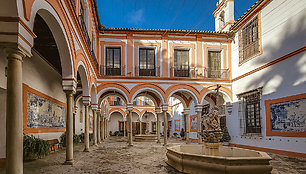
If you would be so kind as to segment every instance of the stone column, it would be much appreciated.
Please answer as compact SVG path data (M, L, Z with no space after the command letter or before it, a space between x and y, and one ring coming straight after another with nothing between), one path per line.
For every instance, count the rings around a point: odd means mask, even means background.
M99 145L100 141L100 114L98 109L96 113L96 117L97 131L96 129L97 137L97 142Z
M125 119L123 123L124 127L123 130L124 128L124 137L126 137L126 126L125 122L126 122Z
M128 112L128 126L129 124L128 132L128 136L129 134L128 139L128 146L133 146L132 140L133 142L132 129L132 109L134 108L130 107L129 107L127 108Z
M157 139L157 143L161 143L160 140L160 118L161 114L159 113L155 115L157 115L156 129Z
M167 146L167 132L168 124L167 113L164 109L163 111L164 119L164 144L162 145Z
M101 122L101 139L103 142L105 138L104 127L104 118L102 115Z
M201 121L202 107L199 105L196 106L197 118L197 123L198 137L198 143L202 144L200 143L202 143L202 138L201 134L202 128Z
M74 91L70 90L65 90L67 101L67 112L66 129L66 160L64 164L72 165L74 160L73 159L73 123L74 123L73 118L73 97Z
M190 142L190 136L189 138L190 134L190 124L189 119L190 109L188 108L186 109L184 109L184 114L183 112L185 119L185 123L186 127L185 125L186 131L185 129L186 135L186 143L189 144Z
M88 110L89 106L88 105L90 104L86 103L84 104L85 106L85 133L84 140L85 144L84 142L85 145L84 152L89 152L89 119Z
M7 102L6 125L6 174L23 174L23 128L22 95L22 59L26 56L22 51L15 49L6 49L8 62L7 77Z
M93 145L97 145L97 115L96 110L93 110Z
M142 129L142 123L141 118L139 118L140 128L140 134L143 134Z

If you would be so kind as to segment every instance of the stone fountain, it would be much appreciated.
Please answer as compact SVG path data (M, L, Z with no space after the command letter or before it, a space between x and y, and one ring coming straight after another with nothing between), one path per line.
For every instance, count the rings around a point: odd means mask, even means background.
M201 119L202 119L201 124L205 127L201 134L204 144L195 144L174 146L167 148L167 163L176 169L181 172L194 174L198 174L202 173L207 174L222 174L226 173L231 174L240 174L244 173L253 174L268 174L272 172L272 167L269 162L271 159L268 153L233 147L224 147L220 141L223 135L220 126L219 106L223 104L224 101L217 88L216 99L216 105L211 108L209 113L202 116Z

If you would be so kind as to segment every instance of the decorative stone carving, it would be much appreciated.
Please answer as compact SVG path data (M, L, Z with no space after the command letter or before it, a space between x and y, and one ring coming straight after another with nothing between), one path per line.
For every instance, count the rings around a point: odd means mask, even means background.
M209 143L219 143L223 135L222 131L220 127L220 121L219 110L217 106L215 106L211 108L209 113L207 114L202 115L202 125L204 125L204 129L201 135L202 135L204 142Z

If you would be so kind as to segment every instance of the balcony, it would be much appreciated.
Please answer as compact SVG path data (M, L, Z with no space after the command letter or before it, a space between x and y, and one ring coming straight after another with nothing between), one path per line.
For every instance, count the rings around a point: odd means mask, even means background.
M84 20L82 14L80 17L80 21L83 32L87 43L89 47L90 49L91 47L91 43L87 30L86 24Z
M121 76L122 74L122 69L124 70L124 66L123 68L120 67L116 68L108 66L101 66L101 75L108 76Z
M173 76L176 77L190 77L190 70L189 66L173 66L175 67L171 67L171 71L173 71Z
M98 73L99 70L99 65L95 54L93 50L92 51L92 56L96 70L97 70Z
M156 76L156 69L155 68L153 69L142 69L141 67L137 66L135 66L135 71L137 72L138 70L138 76Z
M205 73L203 74L205 74L204 78L213 79L229 79L229 69L223 69L217 70L213 70L209 68L205 68Z

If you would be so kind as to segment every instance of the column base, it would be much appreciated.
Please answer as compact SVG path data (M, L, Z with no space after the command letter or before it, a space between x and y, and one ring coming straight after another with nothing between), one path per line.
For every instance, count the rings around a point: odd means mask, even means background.
M85 152L90 152L90 150L86 148L82 151Z
M165 146L166 147L170 145L168 144L163 144L163 146Z
M158 144L161 144L161 141L157 141Z
M128 144L128 147L133 147L135 145L131 144Z
M62 164L65 165L73 165L74 164L74 160L67 160Z

